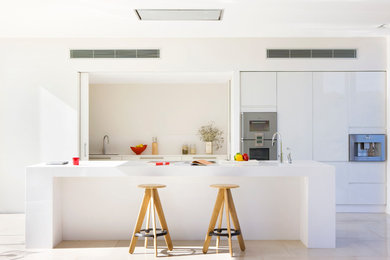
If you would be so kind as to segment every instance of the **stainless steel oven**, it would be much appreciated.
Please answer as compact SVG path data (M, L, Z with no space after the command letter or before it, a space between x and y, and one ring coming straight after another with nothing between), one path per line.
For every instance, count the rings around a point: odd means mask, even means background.
M261 160L277 160L277 147L271 144L272 135L277 131L277 112L245 112L241 114L241 152L248 154L250 159Z

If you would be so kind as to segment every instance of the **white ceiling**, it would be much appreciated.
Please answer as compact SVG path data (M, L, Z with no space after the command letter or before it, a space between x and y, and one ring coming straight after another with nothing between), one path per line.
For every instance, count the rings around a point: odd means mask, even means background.
M390 29L376 29L379 24L390 23L390 0L64 0L2 0L0 11L0 37L318 37L381 36L390 35ZM192 8L224 9L223 20L219 22L213 21L139 21L134 13L134 8L161 8L165 9Z
M232 75L231 73L219 72L195 73L181 73L161 72L157 73L153 72L149 73L148 72L140 73L125 72L115 73L100 73L89 73L89 83L92 84L227 84L230 79L231 79Z

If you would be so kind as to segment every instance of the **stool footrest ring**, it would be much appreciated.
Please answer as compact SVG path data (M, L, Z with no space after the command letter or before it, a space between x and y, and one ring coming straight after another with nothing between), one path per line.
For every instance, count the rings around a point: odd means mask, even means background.
M215 229L209 233L209 236L221 236L228 237L229 235L227 231L227 228L217 228ZM241 234L241 231L239 230L231 229L231 236L236 236ZM227 232L224 232L225 231Z
M135 234L136 237L153 237L154 239L153 228L148 228L150 229L141 229L140 232L136 233ZM167 230L163 230L159 228L157 228L156 231L156 237L163 236L167 234Z

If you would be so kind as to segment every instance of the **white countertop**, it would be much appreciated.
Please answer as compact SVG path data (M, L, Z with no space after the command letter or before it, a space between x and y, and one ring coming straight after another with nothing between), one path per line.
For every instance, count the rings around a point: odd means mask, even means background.
M289 167L287 168L296 167L314 167L323 166L333 167L321 162L307 160L295 161L291 164L287 163L280 163L276 161L217 161L216 164L205 166L191 166L190 162L170 162L170 165L156 166L155 162L141 161L104 161L106 160L98 161L80 161L80 165L72 165L71 162L65 165L49 165L45 163L42 163L30 166L28 168L42 167L45 168L65 168L102 167L153 167L160 168L183 167L201 168L208 167L279 167Z
M220 161L215 164L206 166L193 166L188 162L173 162L169 165L156 166L155 162L139 161L80 161L80 165L76 166L71 164L63 165L48 165L44 163L27 167L27 175L38 174L50 175L53 177L104 177L149 176L303 176L321 176L324 172L328 173L327 168L334 172L334 167L326 164L314 161L295 161L291 164L287 163L280 163L277 161L251 161L247 162L225 161Z

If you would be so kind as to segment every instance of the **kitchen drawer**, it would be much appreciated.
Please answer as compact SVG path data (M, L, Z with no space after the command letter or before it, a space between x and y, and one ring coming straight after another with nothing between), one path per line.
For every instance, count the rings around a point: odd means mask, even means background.
M121 156L119 155L89 155L89 160L121 160Z
M162 156L165 158L162 160L167 161L182 161L182 156Z
M183 155L182 158L183 161L203 160L208 160L212 161L219 160L227 160L228 156L226 155Z
M162 155L140 155L139 158L140 160L155 161L162 161L167 160L167 157Z
M350 184L348 190L348 197L349 203L347 204L385 204L386 197L385 190L386 192L385 184L362 184L357 183L353 184Z
M349 183L371 183L384 184L386 179L386 163L382 162L374 163L376 162L352 162L348 164Z
M122 155L121 158L121 160L127 160L125 161L132 160L139 160L139 156L133 155Z

